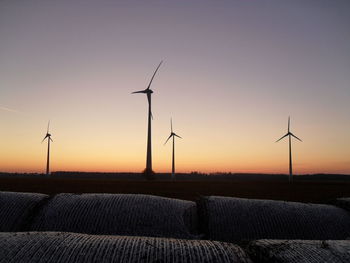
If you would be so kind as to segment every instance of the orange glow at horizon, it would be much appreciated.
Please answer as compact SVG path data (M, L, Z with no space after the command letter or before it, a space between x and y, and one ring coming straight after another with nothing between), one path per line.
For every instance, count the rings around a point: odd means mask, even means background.
M240 142L226 140L230 136L223 131L222 135L212 137L208 134L198 138L195 131L187 133L180 132L180 128L176 127L178 133L184 138L176 140L176 172L181 173L200 172L209 173L222 172L245 173L288 173L288 147L286 140L275 144L270 136L271 141L264 141L262 137L244 141L240 137ZM145 133L140 130L139 134L141 138L113 141L114 135L108 135L103 139L90 140L86 138L79 140L73 140L76 135L70 136L59 136L59 131L51 130L53 141L51 145L51 171L111 172L142 172L145 167L146 143ZM35 135L35 140L22 138L21 145L11 140L7 141L1 151L0 170L4 172L26 172L45 173L47 143L40 143L40 138ZM313 143L307 140L302 143L293 140L293 165L295 174L322 173L349 173L350 164L346 159L332 158L327 157L327 153L304 145ZM153 137L153 163L154 171L160 173L171 173L171 144L163 145L166 138L168 128L165 124L163 138ZM331 145L325 143L330 153ZM301 136L299 131L298 136L304 138L310 136ZM251 137L248 132L246 139ZM202 141L209 141L204 145ZM209 143L211 140L216 143Z

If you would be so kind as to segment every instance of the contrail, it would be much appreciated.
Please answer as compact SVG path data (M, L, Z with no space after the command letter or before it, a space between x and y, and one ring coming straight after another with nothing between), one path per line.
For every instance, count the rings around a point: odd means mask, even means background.
M19 113L23 113L19 111L18 110L12 109L6 107L0 106L0 110L6 111L8 112Z

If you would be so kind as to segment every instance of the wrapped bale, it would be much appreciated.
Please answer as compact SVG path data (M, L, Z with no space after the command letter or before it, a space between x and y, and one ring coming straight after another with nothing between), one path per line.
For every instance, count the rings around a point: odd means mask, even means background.
M55 262L87 263L96 262L101 263L106 262L131 263L144 262L142 263L161 262L180 262L189 263L193 262L222 263L251 263L250 259L240 247L232 244L220 242L200 240L186 240L161 238L119 236L105 236L56 232L22 232L20 233L0 233L0 262L34 262L38 263Z
M203 198L200 203L200 209L201 219L204 218L203 229L208 239L232 242L243 241L258 239L308 239L312 240L319 239L344 239L350 236L350 214L345 210L332 205L310 204L291 202L247 199L227 197L219 197L213 196Z
M36 207L46 200L48 197L47 195L35 193L27 193L5 192L0 192L0 232L18 231L22 230L29 222L33 215L36 209Z
M346 263L350 262L350 240L329 240L325 241L315 240L257 240L250 243L247 249L247 251L253 261L262 263L267 262L282 263L309 263L332 262Z
M30 230L35 231L60 231L93 234L120 235L167 237L191 239L196 237L197 229L197 211L195 202L160 197L145 195L121 194L84 194L80 195L70 194L58 194L51 199L34 220Z

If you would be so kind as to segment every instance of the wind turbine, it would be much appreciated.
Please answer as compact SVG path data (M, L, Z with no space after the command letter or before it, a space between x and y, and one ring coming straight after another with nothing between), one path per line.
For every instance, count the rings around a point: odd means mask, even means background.
M149 175L153 174L152 165L152 155L151 136L151 119L153 119L153 117L151 107L151 96L153 92L150 88L153 80L157 72L163 61L161 61L155 71L149 83L147 88L144 90L132 92L132 94L139 93L143 93L147 95L148 103L148 128L147 147L147 151L146 164L145 175Z
M300 139L292 133L290 131L290 117L288 117L288 132L286 134L276 141L277 142L283 139L283 138L288 136L289 140L289 182L292 182L293 180L292 163L291 143L291 137L293 137L302 142L302 140Z
M164 144L165 145L172 136L173 141L172 139L172 143L173 147L172 150L172 178L174 181L175 177L175 137L181 138L183 138L179 136L173 132L172 122L172 118L171 121L171 133L170 135Z
M51 138L51 134L49 132L50 120L48 123L47 131L46 135L42 141L43 143L46 138L48 140L48 144L47 159L46 174L47 175L49 175L49 167L50 151L50 141L53 142L53 140Z

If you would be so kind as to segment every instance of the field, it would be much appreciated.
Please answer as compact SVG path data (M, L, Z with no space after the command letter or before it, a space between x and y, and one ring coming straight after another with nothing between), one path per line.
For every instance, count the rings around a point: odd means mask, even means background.
M190 200L197 200L200 196L215 195L265 199L296 201L320 203L328 203L333 199L339 197L350 197L350 181L307 181L299 180L290 184L286 181L277 180L275 181L262 180L244 181L228 179L226 180L180 180L176 181L164 180L156 180L152 181L140 180L130 180L111 178L89 178L76 176L74 177L60 177L30 176L0 176L0 191L37 192L51 194L64 192L69 193L115 193L148 194Z

